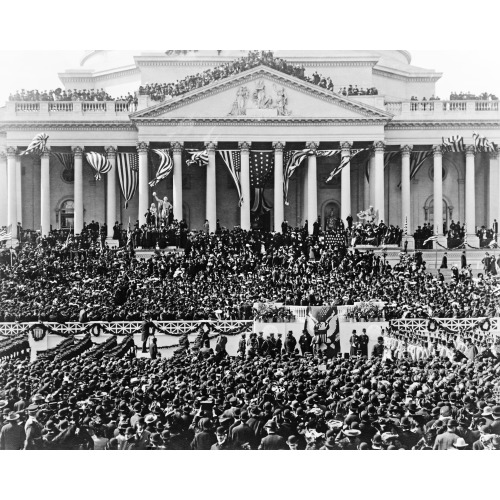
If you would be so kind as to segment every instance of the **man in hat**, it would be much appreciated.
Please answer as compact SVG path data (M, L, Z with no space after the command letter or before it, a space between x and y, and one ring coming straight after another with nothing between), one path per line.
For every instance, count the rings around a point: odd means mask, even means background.
M268 420L264 427L268 435L262 439L258 449L265 450L284 450L288 449L285 439L277 433L278 428L277 423L274 419L270 419L272 420Z
M244 333L243 332L239 341L237 353L239 357L240 358L244 360L245 359L246 347L246 334Z
M38 406L32 403L27 409L29 417L25 425L25 430L26 436L25 445L24 449L29 450L33 450L42 449L43 444L42 441L42 433L43 427L41 423L37 420L38 410Z
M286 353L290 355L294 353L296 348L297 342L294 336L293 337L293 333L290 329L287 334L284 344Z
M6 424L1 428L0 435L0 450L20 450L24 448L25 440L26 439L24 428L19 424L20 414L11 411L5 418Z
M350 356L357 356L358 352L359 342L359 338L357 334L356 330L353 330L349 341L350 343Z
M216 436L217 442L212 445L210 449L213 450L228 450L232 449L228 437L228 432L226 428L222 426L219 426L216 431Z
M447 430L443 433L438 435L434 444L433 450L447 450L451 449L458 439L459 437L456 433L456 431L458 424L455 419L452 418L447 421Z
M369 338L366 332L366 328L362 328L362 332L358 337L359 349L361 357L362 356L368 357L368 348Z
M384 338L382 337L378 337L378 341L376 345L373 348L372 352L372 356L375 357L382 358L384 351L385 346L384 345Z
M145 313L143 317L143 321L141 325L141 332L142 350L143 354L147 352L147 345L149 337L155 333L158 329L152 321L150 313Z
M500 405L494 405L492 409L492 414L493 420L490 425L492 435L493 434L500 435Z

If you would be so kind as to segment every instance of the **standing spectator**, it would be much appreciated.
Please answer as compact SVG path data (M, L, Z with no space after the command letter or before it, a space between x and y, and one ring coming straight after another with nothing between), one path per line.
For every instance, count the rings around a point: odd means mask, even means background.
M5 418L6 424L1 428L0 435L0 450L19 450L23 449L25 442L25 432L23 427L19 424L20 414L11 411Z

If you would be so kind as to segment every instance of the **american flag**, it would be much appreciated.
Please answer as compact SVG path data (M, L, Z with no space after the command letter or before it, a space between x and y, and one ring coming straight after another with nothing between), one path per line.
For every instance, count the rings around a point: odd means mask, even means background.
M96 172L94 176L96 180L101 180L101 174L107 173L111 170L112 166L108 159L102 154L95 152L91 152L85 154L86 159L89 164Z
M443 148L446 152L464 152L465 150L464 140L462 136L458 135L453 135L446 139L443 136L442 140Z
M498 151L498 145L489 141L487 138L476 133L473 133L474 145L477 152L494 152Z
M174 164L168 149L154 149L153 151L160 157L160 161L155 178L149 182L149 186L153 187L158 184L161 180L165 179L171 172L173 168Z
M236 188L238 192L239 200L239 206L241 207L243 200L241 189L241 179L240 175L241 169L241 159L240 150L219 150L219 153L224 161L235 183Z
M4 241L11 240L12 238L12 224L11 224L6 228L0 229L0 241Z
M414 179L420 169L427 159L433 155L432 149L427 151L412 151L410 155L410 180ZM401 186L401 182L399 182L398 187L399 189Z
M288 193L289 181L295 171L301 164L306 157L314 153L309 149L302 149L304 150L292 151L284 151L284 178L283 182L284 198L285 205L289 205L288 197Z
M20 153L20 155L25 155L34 152L42 153L45 150L47 141L49 137L46 133L40 133L35 136L27 148L24 152Z
M202 151L192 150L186 150L187 154L191 155L191 158L186 161L186 164L190 166L193 165L197 165L201 167L206 166L207 166L209 162L208 153L206 149Z
M125 208L128 208L128 203L133 196L138 186L138 157L136 153L117 153L116 158L116 162L120 184L125 201Z
M342 157L339 165L334 168L325 182L328 182L332 180L334 176L336 176L354 157L363 151L365 151L365 149L353 149L355 150L351 150L351 152L350 156L346 156Z
M56 157L65 169L68 169L73 170L74 168L74 154L72 153L67 153L51 152L52 156Z
M340 150L318 150L315 154L319 157L332 157L337 155L342 151Z
M406 215L405 217L405 221L403 231L404 236L408 236L408 219Z
M427 243L433 241L431 242L437 241L438 237L437 235L434 235L426 239L423 243L424 246Z
M268 180L272 174L274 165L274 151L251 151L250 156L250 183L252 187L261 188L265 188Z

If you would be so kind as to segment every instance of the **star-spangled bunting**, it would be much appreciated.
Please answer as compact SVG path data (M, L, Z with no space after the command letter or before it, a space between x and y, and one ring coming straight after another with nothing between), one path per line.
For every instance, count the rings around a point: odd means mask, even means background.
M148 183L152 187L156 186L160 181L166 178L170 174L172 170L174 165L168 149L154 149L153 151L160 157L160 161L155 178Z
M128 208L128 203L135 193L138 183L138 155L135 153L117 153L116 158L116 162L120 184L123 196L125 200L125 208Z
M285 205L289 205L288 196L288 192L289 182L295 171L302 163L305 158L313 153L313 151L309 149L302 149L304 150L285 151L283 157L283 181L284 201Z
M334 176L335 176L357 155L363 151L367 150L365 149L352 149L351 152L350 156L346 156L342 157L340 162L338 166L337 166L331 171L329 176L326 180L325 182L328 182L332 180Z
M202 167L207 166L209 161L208 157L208 153L206 149L202 151L194 150L187 150L186 153L191 156L186 160L186 164L190 166L195 165Z
M267 183L273 172L274 164L274 151L250 151L250 184L254 191L253 201L251 209L252 213L262 214L270 211L272 207L269 204L265 199L264 192Z

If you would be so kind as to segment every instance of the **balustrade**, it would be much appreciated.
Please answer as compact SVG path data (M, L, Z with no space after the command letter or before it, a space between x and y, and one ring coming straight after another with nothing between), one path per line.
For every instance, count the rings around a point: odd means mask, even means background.
M124 101L115 101L115 112L127 112L128 110L128 103Z
M106 112L107 108L107 104L106 102L98 101L81 101L82 107L82 111L85 112Z
M16 102L15 105L15 109L16 113L19 112L39 112L40 108L40 103L38 102Z
M51 112L72 112L73 110L73 102L68 102L65 101L61 102L49 102L48 108L50 113Z

